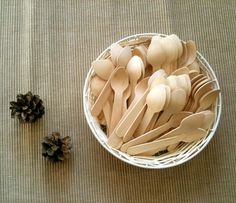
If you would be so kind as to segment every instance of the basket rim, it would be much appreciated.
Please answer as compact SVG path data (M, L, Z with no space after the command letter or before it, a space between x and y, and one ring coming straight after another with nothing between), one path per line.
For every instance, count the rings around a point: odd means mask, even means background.
M183 160L175 161L177 162L172 162L167 165L161 165L161 166L157 164L151 165L138 163L135 161L123 157L123 156L119 155L120 151L112 148L110 146L106 145L104 140L103 140L98 136L96 130L95 132L94 127L90 121L90 117L91 117L89 108L87 102L86 97L87 99L87 92L89 84L89 80L91 75L92 70L92 66L90 68L85 79L85 81L83 89L83 107L86 120L94 136L103 147L110 153L117 158L124 162L137 167L148 169L162 169L177 166L186 162L193 158L201 152L208 144L213 137L219 124L220 119L222 111L222 96L221 91L218 98L216 109L217 107L217 114L211 132L208 133L207 138L199 148L195 152L191 153L188 157ZM119 43L133 39L143 37L150 37L158 35L161 36L167 36L166 34L154 33L141 33L133 35L127 36L113 43ZM200 59L206 64L208 70L215 80L216 86L220 89L219 83L215 73L211 66L208 62L203 56L202 54L197 51L197 54ZM100 55L95 59L98 60L109 50L111 45L108 46L108 47L104 49ZM130 159L130 157L130 155L126 155L129 156Z

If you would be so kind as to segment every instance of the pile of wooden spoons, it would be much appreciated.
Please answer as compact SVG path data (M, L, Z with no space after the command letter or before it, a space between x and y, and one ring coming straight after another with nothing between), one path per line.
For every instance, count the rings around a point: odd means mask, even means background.
M182 42L176 35L170 35L165 37L155 36L151 38L149 45L139 44L131 46L127 45L123 47L118 44L111 45L110 50L110 56L104 59L95 61L92 64L94 75L91 79L90 86L90 91L94 102L91 105L91 112L101 125L106 126L106 133L108 137L108 144L112 147L132 155L152 156L161 151L173 151L183 142L189 143L200 139L206 136L214 121L215 115L211 109L215 103L220 92L220 90L214 88L215 81L201 71L196 58L196 47L193 41Z

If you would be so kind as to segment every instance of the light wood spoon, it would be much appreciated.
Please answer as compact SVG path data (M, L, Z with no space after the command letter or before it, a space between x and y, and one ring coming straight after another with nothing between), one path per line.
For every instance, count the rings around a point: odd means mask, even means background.
M112 62L108 59L105 59L101 60L97 60L92 63L92 68L93 66L94 71L98 76L104 80L108 80L111 74L115 68L115 67Z
M194 112L194 110L195 112L199 104L200 99L206 94L212 90L212 87L214 83L214 81L210 81L206 83L201 87L199 88L193 96L193 101L194 101L190 108L190 111Z
M149 91L149 89L146 89L144 93L141 96L135 103L132 103L128 109L126 114L125 114L117 125L115 132L118 137L123 137L129 128L133 121L139 114L144 105L145 105L146 97ZM145 83L142 84L145 85Z
M111 86L115 93L114 97L114 101L112 111L111 121L110 126L110 131L112 132L119 121L121 119L123 110L123 94L124 92L127 88L129 84L129 78L128 74L125 69L119 69L111 78Z
M126 142L130 141L131 140L134 133L140 123L142 119L146 109L146 105L144 105L141 110L140 112L135 118L132 122L128 129L127 130L123 137L123 141Z
M182 54L177 61L177 67L179 68L183 67L186 61L188 56L186 43L182 41L181 43L183 48L183 50Z
M171 91L169 86L165 85L166 93L166 101L163 109L164 111L168 108L170 101L171 95ZM149 131L153 129L158 118L159 114L160 113L155 113L147 129L147 131Z
M131 155L133 155L142 154L147 152L152 151L152 154L156 154L156 153L164 148L169 147L167 146L172 145L181 142L189 142L189 143L200 139L207 135L207 132L204 130L200 128L196 128L198 129L193 129L191 132L191 134L176 134L171 137L166 138L143 144L137 145L138 146L133 146L127 149L127 153Z
M133 100L128 109L129 110L131 109L133 105L137 102L148 88L148 84L149 78L145 78L140 81L138 83L135 88L134 95L135 95Z
M110 85L111 81L111 79L116 72L122 70L120 69L125 69L122 67L121 67L114 69L114 70L111 75L110 77L107 81L101 92L91 109L91 111L92 115L97 117L101 112L110 95L111 95L112 90Z
M200 113L204 114L204 117L203 122L201 128L201 129L208 130L210 128L214 121L215 115L212 111L208 110L207 111L203 111ZM176 148L179 144L179 141L178 143L168 146L167 150L170 151L172 151L176 149Z
M182 88L184 91L185 89L185 91L188 97L191 93L191 82L189 76L190 75L184 74L181 75L177 76L177 86L178 88Z
M197 51L195 42L191 40L190 40L188 41L187 41L186 45L187 49L187 53L188 53L187 57L187 61L185 62L184 66L187 66L191 64L195 61L197 55Z
M104 87L106 83L106 81L101 79L100 77L96 76L95 76L91 79L90 86L92 95L95 97L95 101L99 95Z
M197 90L210 81L212 80L209 78L207 78L205 79L200 82L193 88L192 87L191 95L192 93L192 97L196 92Z
M153 68L153 72L159 69L160 69L161 65L165 62L167 56L165 51L164 51L162 42L163 38L159 36L153 36L150 44L147 51L147 61L151 64Z
M120 54L123 48L118 44L115 43L111 45L110 49L111 55L111 59L114 65L117 66L117 61L118 57Z
M117 59L117 65L120 66L126 67L126 66L131 58L132 56L132 52L130 46L125 46L121 51Z
M133 52L132 52L134 56L135 56L135 55L140 57L142 60L145 68L146 68L147 62L147 48L143 45L138 45L140 46L136 46L133 50Z
M159 85L152 89L151 89L146 98L147 109L145 113L141 123L136 131L134 136L138 136L144 133L146 130L154 114L159 112L163 110L166 100L166 92L165 85Z
M180 113L172 115L172 116L168 122L161 126L142 135L122 145L121 150L121 151L125 152L129 147L140 144L144 143L157 138L163 133L169 130L169 129L178 127L183 119L192 114L191 112L180 112Z
M214 104L220 93L220 90L216 89L215 89L213 90L212 90L208 92L204 95L202 97L199 101L199 106L197 110L195 111L198 112L199 112L209 108L212 104Z
M182 120L180 126L163 135L159 138L157 139L161 139L171 137L177 134L183 134L187 133L192 132L193 129L201 128L204 117L204 113L203 113L199 112L201 113L196 113L191 115L187 117Z
M182 89L176 89L171 92L170 100L169 104L167 108L160 116L157 121L155 125L155 127L158 127L162 125L167 122L172 115L178 113L182 111L186 103L187 96L185 91Z
M131 103L134 98L135 94L134 96L135 86L136 86L138 81L142 75L142 69L144 69L144 65L141 58L137 56L133 56L128 63L126 69L129 75L130 84L131 88L131 96L129 100L129 104Z

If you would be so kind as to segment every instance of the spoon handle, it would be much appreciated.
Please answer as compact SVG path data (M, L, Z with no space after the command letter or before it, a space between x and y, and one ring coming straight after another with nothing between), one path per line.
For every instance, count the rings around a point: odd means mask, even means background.
M122 116L123 108L122 110L123 104L122 106L123 102L123 94L121 92L117 91L118 92L115 92L114 102L112 110L111 120L110 127L110 131L113 132L113 131L115 128L115 127L118 123Z
M147 131L149 131L153 130L156 122L159 116L159 113L155 113L148 126Z
M136 84L132 81L130 81L131 93L130 97L128 101L129 105L131 104L134 99L135 95L135 88Z
M146 109L146 105L144 105L142 109L136 117L133 122L130 126L129 128L123 137L123 141L126 142L130 141L131 138L141 121L143 116Z
M97 99L91 109L91 112L93 116L98 116L101 112L112 91L110 84L111 79L116 72L122 68L116 68L111 74L109 78L106 83Z
M158 127L162 125L168 121L168 120L171 116L171 112L170 112L166 110L166 111L163 112L160 116L155 124L155 127Z
M154 139L158 138L158 136L168 130L170 127L169 123L167 123L163 125L158 128L157 128L146 133L128 142L123 145L122 144L121 151L126 152L126 151L129 147L134 146L140 144L142 144L151 140Z
M122 138L118 137L116 133L115 132L114 130L113 132L109 137L107 141L108 145L116 149L118 149L122 146L123 142Z
M171 137L143 144L131 147L127 149L127 153L131 155L140 154L144 155L148 155L150 156L155 154L160 151L161 151L169 146L175 145L179 143L180 142L187 142L187 143L195 141L200 139L204 137L207 133L208 132L204 130L199 128L193 132L193 134L180 133L176 133L174 137Z
M126 113L120 121L117 126L116 132L117 136L122 137L123 137L129 127L140 111L143 106L144 106L146 99L147 93L148 95L148 90L145 91L145 92L139 100L134 104L133 104L131 108L130 106Z
M144 131L146 131L149 124L154 114L153 110L152 109L148 107L140 124L134 135L136 137L137 137L142 134L146 132Z
M151 142L134 146L131 147L127 149L127 153L131 155L135 155L148 152L150 151L154 154L159 151L163 149L164 148L168 147L169 145L174 144L183 140L183 138L187 135L183 134L181 135L180 135L169 138L164 139Z
M104 116L106 121L107 126L108 134L110 134L109 131L110 133L110 128L111 114L111 109L112 111L109 101L107 101L104 106L103 109Z

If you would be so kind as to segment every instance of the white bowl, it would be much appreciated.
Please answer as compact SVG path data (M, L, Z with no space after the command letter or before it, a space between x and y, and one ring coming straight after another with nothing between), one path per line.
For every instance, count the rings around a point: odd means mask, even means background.
M83 92L83 100L84 112L89 126L95 137L104 148L113 155L119 159L129 164L140 167L145 168L154 169L158 169L171 167L179 165L191 159L203 150L212 138L215 132L220 120L222 99L220 94L214 108L216 115L214 123L209 131L207 136L200 140L192 143L186 143L180 146L177 151L171 152L155 157L145 157L131 156L118 150L114 149L107 144L107 137L100 127L100 126L96 119L91 114L90 108L91 108L90 101L91 103L89 84L91 76L95 73L91 67L86 78L84 87ZM203 56L197 51L197 60L200 65L200 67L203 71L207 72L210 77L215 81L215 87L220 89L218 81L213 70L209 64ZM115 43L123 43L123 42L142 38L143 37L151 37L155 35L166 36L166 35L154 33L143 33L130 36L122 39ZM98 60L105 56L110 50L110 47L108 47L100 54L96 60Z

